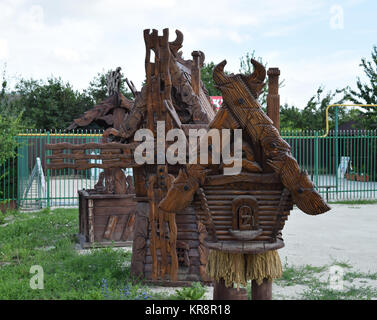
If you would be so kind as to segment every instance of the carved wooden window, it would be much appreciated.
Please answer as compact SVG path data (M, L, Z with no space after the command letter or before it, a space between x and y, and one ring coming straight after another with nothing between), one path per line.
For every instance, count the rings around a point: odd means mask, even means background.
M177 241L176 248L177 253L178 263L180 267L188 267L190 266L189 251L189 246L186 242L182 241Z
M232 213L233 211L232 228L234 230L249 230L258 229L258 205L257 201L254 197L250 196L239 196L232 201Z

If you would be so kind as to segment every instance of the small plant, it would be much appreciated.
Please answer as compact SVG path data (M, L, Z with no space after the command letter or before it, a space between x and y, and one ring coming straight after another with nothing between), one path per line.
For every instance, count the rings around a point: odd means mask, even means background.
M118 290L113 290L109 289L107 280L104 278L102 278L101 283L101 293L104 298L110 300L120 299L125 300L146 300L151 299L151 296L148 291L138 287L139 286L132 286L128 284Z
M204 287L198 282L194 282L191 287L186 287L182 289L178 290L176 290L176 292L175 296L180 300L198 300L202 299L206 291L205 287Z

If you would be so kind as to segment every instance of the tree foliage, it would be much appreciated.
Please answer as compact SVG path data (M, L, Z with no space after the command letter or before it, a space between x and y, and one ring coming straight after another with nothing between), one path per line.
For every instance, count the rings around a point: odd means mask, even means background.
M66 128L72 121L94 105L92 98L84 93L81 93L73 89L71 85L67 82L66 83L60 78L48 78L47 81L30 79L30 80L21 79L16 86L16 95L18 102L24 109L23 119L25 124L30 127L40 129L58 130Z
M65 82L60 78L51 77L46 80L24 79L20 79L17 83L13 92L7 92L6 96L8 100L12 101L12 108L18 112L23 110L22 119L23 124L29 128L53 130L62 130L71 124L74 119L80 116L95 105L104 100L107 96L107 91L106 80L107 72L97 73L97 74L90 82L88 88L82 91L75 90L69 82ZM124 78L121 84L121 92L127 97L131 98L132 94L125 86Z
M209 96L221 96L221 92L216 86L213 79L213 71L215 66L214 62L210 62L208 63L204 63L203 67L201 69L201 79L205 87L208 91Z
M23 128L21 119L22 115L22 111L17 109L17 107L10 97L7 86L7 82L5 78L5 74L3 74L0 96L0 151L0 166L9 158L14 157L17 145L17 141L16 139L17 135Z
M93 99L94 103L97 104L107 98L107 77L108 73L112 70L108 70L107 72L98 72L95 77L91 80L88 87L84 92ZM128 98L132 100L133 96L131 92L126 86L125 77L123 73L121 73L121 83L120 90L123 95Z
M371 53L371 60L367 60L366 58L362 58L360 64L369 82L363 83L359 77L357 78L356 87L358 88L354 90L349 88L348 89L348 94L346 95L347 99L351 101L356 104L377 104L377 46L374 46ZM357 117L359 126L366 129L377 129L377 107L364 107L365 113L360 112L356 113Z
M344 100L344 89L325 92L323 87L319 87L316 92L308 101L304 109L300 109L294 106L283 105L280 110L280 118L281 122L280 127L284 130L320 130L325 128L326 118L326 108L331 104L341 104ZM346 110L342 109L339 109L339 119L344 119L344 115L346 114ZM333 126L334 116L333 112L329 114L330 126Z

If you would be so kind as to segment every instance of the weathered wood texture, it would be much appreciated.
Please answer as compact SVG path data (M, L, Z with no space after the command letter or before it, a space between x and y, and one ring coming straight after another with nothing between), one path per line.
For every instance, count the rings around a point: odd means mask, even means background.
M294 203L303 211L308 214L313 215L324 213L330 209L315 189L314 185L310 180L306 172L300 169L296 160L291 153L291 148L280 136L279 132L273 124L272 120L264 113L257 99L259 90L255 90L255 86L256 80L263 81L266 73L263 65L251 58L251 61L255 68L254 73L250 75L228 75L224 73L225 60L218 64L214 69L213 77L216 84L222 92L224 102L247 135L252 145L262 149L261 156L256 158L266 172L270 170L267 168L272 168L274 172L278 174L283 184L291 193Z
M50 144L46 145L46 150L52 150L52 154L46 157L49 161L46 166L50 169L59 169L68 168L84 170L84 169L97 168L107 169L116 168L129 168L139 166L135 163L133 153L137 145L135 143L125 144L111 142L113 143L89 143L76 145L74 144L66 143ZM101 153L97 155L91 154L90 150L100 149ZM102 160L101 162L91 163L90 159L97 160ZM89 154L85 154L86 149L87 150Z
M246 289L242 288L239 289L235 288L228 288L225 286L225 282L223 278L218 281L214 281L213 301L214 300L248 300L247 291Z
M239 240L228 231L234 228L235 220L234 209L234 204L237 203L237 199L242 199L249 196L253 197L256 201L258 209L255 213L255 220L263 232L253 240L256 241L266 241L271 242L283 228L293 204L288 196L282 197L282 188L277 187L275 190L263 190L263 184L254 184L258 190L250 190L238 188L239 189L229 190L226 184L222 189L204 185L203 188L205 192L208 206L211 213L213 223L215 227L218 242L227 241L233 242ZM208 225L207 212L202 209L201 201L199 197L194 197L194 205L198 215L205 225ZM209 235L207 242L215 242L210 240L211 238Z
M135 218L135 226L133 246L132 252L131 269L131 274L135 277L140 278L144 278L144 268L146 255L148 235L148 220L149 208L148 203L144 202L138 202L136 207Z
M279 80L280 70L277 68L269 68L267 73L268 75L268 83L267 106L267 115L272 121L276 129L280 131L280 97L278 92L279 86Z
M207 282L211 281L205 273L205 268L208 257L208 250L204 244L204 240L206 232L203 224L197 224L196 214L193 208L189 207L183 211L176 214L177 236L176 242L178 265L176 279L172 280L170 276L166 273L162 276L162 257L161 252L163 248L160 241L153 240L152 231L152 226L149 224L145 234L149 235L145 238L145 254L143 272L145 280L149 280L161 284L161 280L165 281L167 286L171 281L176 282L198 281ZM167 256L167 264L171 264L171 257ZM156 270L160 277L153 276L154 270ZM157 267L154 267L155 258L157 262ZM157 244L155 248L150 244L154 243ZM134 242L134 248L136 241L136 236Z
M84 236L87 244L92 244L96 243L98 245L110 243L114 241L115 243L129 241L133 240L134 217L136 206L134 199L134 195L100 195L96 194L92 195L90 191L82 190L79 193L79 233Z
M257 283L254 279L251 284L252 300L271 300L272 298L272 281L267 281L269 280L265 279L262 281L264 282L259 285Z

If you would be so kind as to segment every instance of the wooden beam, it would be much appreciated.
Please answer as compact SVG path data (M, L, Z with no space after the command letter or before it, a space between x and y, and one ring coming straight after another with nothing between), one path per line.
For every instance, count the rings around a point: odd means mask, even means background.
M108 221L103 237L105 239L111 240L116 227L118 221L118 217L116 216L110 216L108 220Z
M280 131L280 97L278 93L279 87L279 80L280 70L277 68L269 68L267 73L268 75L268 84L267 107L267 114L272 121L275 127Z
M253 280L251 285L252 287L252 300L271 300L272 298L272 281L267 280L269 279L264 279L262 284L260 285L259 286L255 280Z

